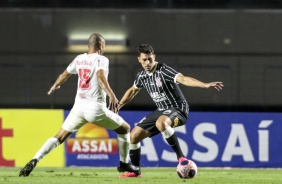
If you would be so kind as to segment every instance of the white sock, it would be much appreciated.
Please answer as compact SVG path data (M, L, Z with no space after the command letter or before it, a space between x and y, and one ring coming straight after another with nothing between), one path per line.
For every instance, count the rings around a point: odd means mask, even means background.
M135 150L140 148L141 147L141 143L140 142L136 144L130 144L130 150Z
M119 134L117 135L118 139L118 144L120 157L120 161L122 161L124 163L128 163L129 161L129 150L130 134L128 133L126 134Z
M60 145L60 143L58 139L53 137L54 138L49 138L39 150L35 155L33 158L34 159L38 159L38 161L39 161L55 148Z
M165 130L162 132L161 132L164 137L164 138L168 138L173 135L175 131L174 130L172 127L169 126L165 129L167 130Z

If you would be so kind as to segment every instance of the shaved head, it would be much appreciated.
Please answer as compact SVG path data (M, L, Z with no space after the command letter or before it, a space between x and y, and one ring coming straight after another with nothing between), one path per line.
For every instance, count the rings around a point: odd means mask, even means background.
M92 33L94 34L91 34L88 40L88 45L89 49L88 53L96 53L96 52L100 54L103 54L105 50L105 40L101 34L97 33Z
M102 35L101 35L98 33L94 33L91 35L90 36L88 40L88 46L91 47L92 47L96 50L100 50L100 44L101 46L102 42L105 42L105 40Z

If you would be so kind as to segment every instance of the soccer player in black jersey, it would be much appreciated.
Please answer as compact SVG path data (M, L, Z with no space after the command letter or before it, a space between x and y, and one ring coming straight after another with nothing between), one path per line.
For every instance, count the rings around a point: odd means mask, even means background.
M178 85L178 83L182 84L186 86L204 88L214 88L218 91L222 91L223 83L221 82L215 82L205 83L191 77L185 76L165 64L156 62L154 50L152 46L147 44L143 44L138 47L139 55L138 60L144 70L138 73L135 79L133 86L126 91L119 103L119 109L134 98L142 88L145 88L158 108L155 111L148 115L139 122L130 133L130 156L132 164L140 168L140 163L141 154L140 141L148 137L151 137L161 133L175 152L178 160L180 163L186 159L179 145L179 143L175 133L173 127L181 126L186 123L189 110L188 104ZM120 175L121 178L134 177L141 177L141 169L137 172L130 172Z

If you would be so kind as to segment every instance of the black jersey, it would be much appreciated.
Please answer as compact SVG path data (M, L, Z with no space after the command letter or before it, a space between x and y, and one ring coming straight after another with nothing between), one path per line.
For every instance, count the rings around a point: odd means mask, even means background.
M158 109L162 110L172 108L176 108L181 110L186 113L188 113L188 104L184 96L177 83L176 82L176 76L181 73L176 71L172 68L164 64L157 63L157 65L156 70L152 73L148 74L146 71L142 71L138 73L134 82L135 87L140 88L145 88L158 108Z

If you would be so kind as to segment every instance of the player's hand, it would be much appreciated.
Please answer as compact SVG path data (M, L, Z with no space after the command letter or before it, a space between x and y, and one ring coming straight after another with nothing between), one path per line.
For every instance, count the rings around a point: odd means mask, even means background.
M112 98L109 98L109 107L108 108L115 113L118 113L118 104L119 102L116 97Z
M51 95L55 90L60 88L60 86L55 87L57 86L52 86L48 92L46 93L49 95Z
M118 105L118 111L122 108L124 104L123 104L119 102Z
M213 88L217 90L217 91L221 91L224 86L222 82L210 82L212 83L208 83L207 88Z

